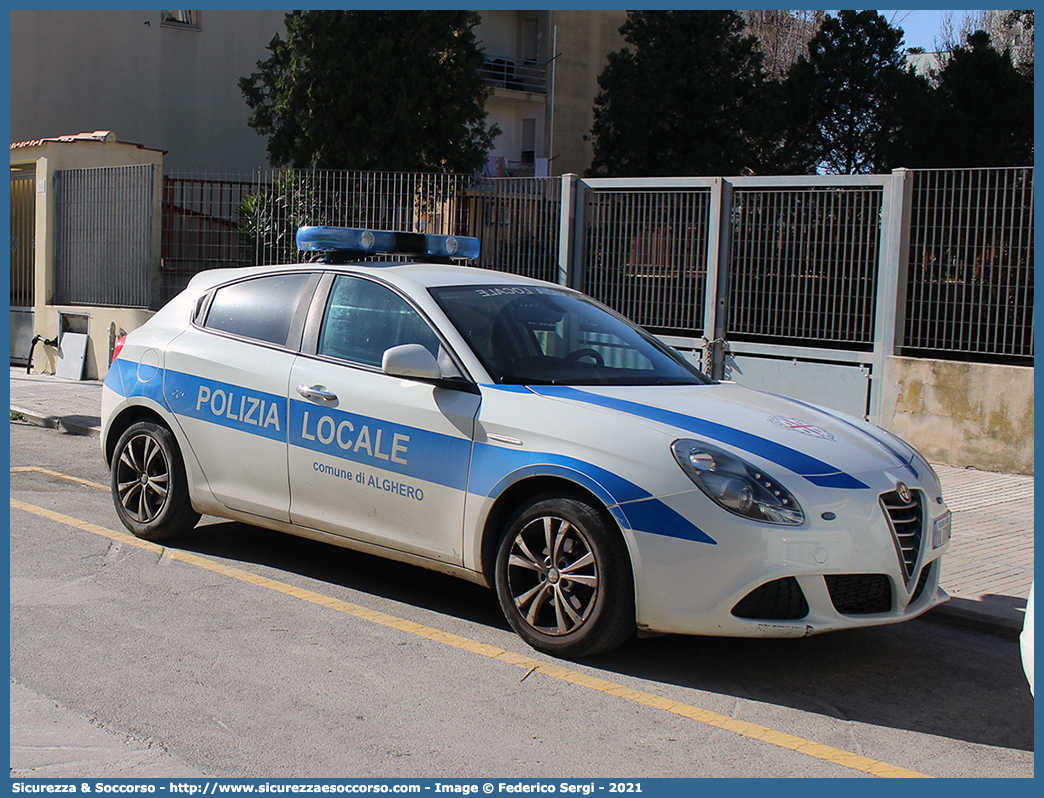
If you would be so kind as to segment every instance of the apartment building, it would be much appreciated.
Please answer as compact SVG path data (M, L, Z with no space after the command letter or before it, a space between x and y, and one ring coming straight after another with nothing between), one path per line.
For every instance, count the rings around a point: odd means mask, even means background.
M515 175L557 175L570 172L583 173L592 160L591 144L583 139L591 128L593 103L598 90L597 77L606 65L607 54L625 45L618 29L626 19L626 11L555 11L484 11L476 33L485 51L486 60L483 73L495 92L487 102L489 117L502 131L490 156L489 168L492 174Z

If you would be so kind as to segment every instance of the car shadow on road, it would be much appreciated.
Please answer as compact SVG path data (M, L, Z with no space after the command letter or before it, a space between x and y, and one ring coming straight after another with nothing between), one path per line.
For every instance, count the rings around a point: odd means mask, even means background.
M840 720L905 730L967 742L1033 752L1033 702L1022 670L1018 642L924 617L900 624L835 632L792 640L670 636L639 641L588 663L621 674L771 705L779 705Z
M1024 680L1017 641L933 620L929 617L889 626L844 631L793 640L669 636L632 641L609 654L581 661L580 666L597 670L603 678L618 680L621 676L803 711L840 720L905 730L968 742L1026 751L1033 751L1033 701ZM243 524L223 521L205 524L177 542L177 549L268 567L499 630L508 629L493 591L457 578L343 548ZM519 639L517 651L542 659ZM699 697L674 697L678 700L699 703Z
M165 544L171 547L245 563L252 563L294 573L307 578L480 624L505 630L509 628L500 610L493 591L458 578L330 544L239 523L214 519L215 523L205 523L183 538Z

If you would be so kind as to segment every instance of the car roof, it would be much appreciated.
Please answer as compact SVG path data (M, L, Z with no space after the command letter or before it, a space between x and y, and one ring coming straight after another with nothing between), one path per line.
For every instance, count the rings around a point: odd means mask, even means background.
M408 284L424 288L447 286L474 285L520 285L549 286L547 282L509 273L471 266L423 262L370 262L337 264L320 261L302 263L243 267L238 268L209 270L195 276L189 285L203 291L224 283L270 273L292 271L320 271L373 276L401 286Z

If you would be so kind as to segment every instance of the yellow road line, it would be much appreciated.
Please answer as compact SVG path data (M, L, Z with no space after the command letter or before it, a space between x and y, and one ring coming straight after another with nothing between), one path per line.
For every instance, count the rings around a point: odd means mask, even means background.
M762 726L632 688L439 630L220 563L205 557L178 549L172 549L12 498L11 507L128 545L155 552L200 568L338 611L352 616L466 651L560 680L693 720L697 722L875 776L893 778L929 778L925 774L899 767Z
M69 475L38 467L11 467L10 473L27 473L32 472L39 473L73 482L87 486L101 489L106 491L110 490L110 486L94 482Z

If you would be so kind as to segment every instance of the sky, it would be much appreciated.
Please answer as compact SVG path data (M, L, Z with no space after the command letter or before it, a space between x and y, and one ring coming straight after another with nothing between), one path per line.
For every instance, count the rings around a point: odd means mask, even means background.
M941 10L922 10L879 10L880 14L886 18L892 25L903 29L905 48L920 47L931 53L935 50L935 39L940 38L940 24L942 16L945 12ZM959 28L960 21L968 14L974 12L962 11L953 11L955 27Z

